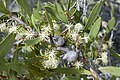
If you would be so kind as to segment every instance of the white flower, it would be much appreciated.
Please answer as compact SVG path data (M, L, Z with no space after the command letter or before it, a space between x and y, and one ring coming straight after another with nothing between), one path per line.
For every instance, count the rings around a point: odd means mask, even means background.
M18 27L14 26L10 28L9 31L11 34L12 32L17 30L17 28Z
M79 61L76 61L75 63L75 67L78 69L83 66L83 62Z
M76 41L78 34L79 33L74 32L72 34L71 32L72 39Z
M59 62L58 61L56 58L56 51L52 50L52 51L45 52L48 53L46 55L48 59L44 60L42 63L42 65L46 68L56 68L57 67Z
M50 60L46 60L42 62L43 66L46 68L52 68L50 69L55 68L58 66L58 60L52 59L48 59Z
M88 43L89 37L88 35L87 37L80 38L82 39L86 42L84 43Z
M114 42L111 40L108 41L108 46L111 48L112 47Z
M81 32L79 31L83 29L83 26L79 23L78 22L75 26L75 32L77 33Z
M103 50L107 50L108 46L107 44L102 44L102 48Z
M65 26L67 27L69 32L71 31L71 27L73 27L73 25L71 24L66 24Z
M42 40L46 40L46 37L47 39L49 34L47 34L43 32L39 34L40 36L41 41Z
M41 29L42 32L47 33L51 32L52 29L51 29L50 25L46 26L42 26L44 27Z
M97 59L102 61L104 65L107 65L108 61L108 55L107 57L108 53L106 52L102 52L101 54L101 58L99 58Z

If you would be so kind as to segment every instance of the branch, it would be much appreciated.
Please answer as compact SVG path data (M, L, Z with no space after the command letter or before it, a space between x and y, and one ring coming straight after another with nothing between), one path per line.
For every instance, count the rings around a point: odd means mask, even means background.
M28 26L27 25L26 23L25 23L21 20L15 16L11 16L11 19L16 21L20 24L24 25L25 28L29 30L30 30L32 29Z

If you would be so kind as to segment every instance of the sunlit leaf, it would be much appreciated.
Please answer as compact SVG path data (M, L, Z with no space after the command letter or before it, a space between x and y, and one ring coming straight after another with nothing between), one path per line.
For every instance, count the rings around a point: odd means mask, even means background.
M57 21L61 19L60 18L56 9L55 10L55 6L51 3L47 3L47 5L45 5L45 9L50 15L51 13L51 17Z
M34 45L38 43L39 43L40 39L40 37L38 37L38 38L26 40L23 42L29 45Z
M36 23L38 20L37 21L33 15L32 14L31 19L32 23L36 31L39 31L38 26L37 28Z
M0 12L2 13L9 14L10 13L6 8L4 5L4 4L1 0L0 3Z
M102 0L100 0L93 8L90 14L87 22L85 26L84 31L90 27L94 22L98 16L100 12L102 4Z
M112 19L108 21L108 24L106 28L106 29L107 34L110 30L111 32L111 28L112 30L115 24L115 17L112 18Z
M51 18L47 12L45 12L45 14L49 23L52 30L52 35L54 35L54 31L52 19Z
M41 7L40 2L39 0L38 0L37 7L38 8L33 8L33 15L35 19L40 20L41 18L40 13L38 13L42 10L41 9L40 5Z
M13 45L14 39L15 41L15 36L17 36L13 33L12 33L8 35L4 40L0 42L0 58L4 58L5 56L5 55L9 53Z
M55 7L61 20L65 22L66 24L68 21L68 20L65 14L65 13L59 4L56 2L55 5Z
M27 13L29 17L31 17L31 13L28 5L27 0L17 0L17 1L21 8L23 8L26 13Z
M89 35L92 39L95 38L96 38L96 36L100 28L101 22L101 16L100 18L96 20L96 21L92 27L90 31Z
M99 69L100 71L109 73L115 76L120 76L120 67L116 67L110 66L108 67L100 67Z
M69 11L69 16L73 16L75 14L76 10L77 9L73 8Z

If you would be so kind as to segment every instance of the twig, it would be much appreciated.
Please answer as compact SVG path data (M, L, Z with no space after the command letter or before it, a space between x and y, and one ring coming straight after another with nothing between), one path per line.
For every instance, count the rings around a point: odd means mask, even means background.
M61 35L67 32L68 30L68 28L67 28L62 32L59 34Z
M24 25L25 28L29 30L30 30L32 29L28 26L27 25L26 23L25 23L21 20L15 16L11 16L11 19L16 21L20 24Z
M88 68L95 80L102 80L102 79L97 72L96 69L94 69L92 65L88 64L88 61L86 60L81 56L80 58L85 65L86 68L87 66L87 70Z
M100 45L100 47L98 49L98 55L101 55L99 54L101 51L102 45L106 36L106 33L101 40Z

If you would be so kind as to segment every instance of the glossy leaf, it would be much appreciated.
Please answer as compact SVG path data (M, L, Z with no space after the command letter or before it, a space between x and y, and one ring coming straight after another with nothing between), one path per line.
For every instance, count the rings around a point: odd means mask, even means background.
M100 28L102 18L101 20L101 16L100 18L98 18L92 27L90 31L89 36L92 38L90 39L96 38L96 36Z
M84 31L90 27L94 22L98 16L100 12L102 4L102 0L100 0L93 8L90 14L87 22L85 26Z
M17 1L21 8L23 8L26 13L27 13L30 18L31 16L30 10L28 5L27 0L17 0Z
M112 19L108 21L108 24L106 28L106 29L107 34L110 30L111 32L111 28L112 30L115 24L115 18L113 17Z
M0 42L0 58L4 58L5 56L5 55L9 53L13 45L14 39L15 41L15 36L17 36L13 33L12 33L8 35L4 40Z
M4 4L1 0L0 3L0 13L10 14L8 13L10 13L6 8L4 5Z
M100 67L99 69L100 71L109 73L115 76L120 76L120 67L116 67L110 66L108 67Z
M61 20L66 23L68 22L68 20L65 14L65 13L61 7L58 3L55 3L55 7Z

